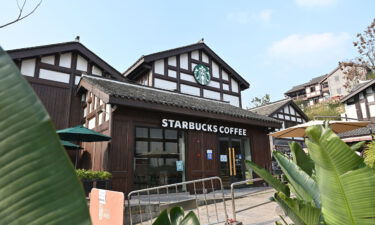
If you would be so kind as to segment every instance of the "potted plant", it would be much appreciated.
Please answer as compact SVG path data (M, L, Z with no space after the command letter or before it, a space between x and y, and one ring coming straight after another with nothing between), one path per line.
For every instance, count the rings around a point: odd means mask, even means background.
M112 174L106 171L95 171L96 175L96 187L102 189L111 189L111 182Z
M77 176L81 181L83 185L86 195L88 195L93 187L99 188L100 189L111 189L111 184L110 180L112 176L112 174L106 171L96 171L80 169L77 169L76 172ZM94 182L96 185L94 186Z

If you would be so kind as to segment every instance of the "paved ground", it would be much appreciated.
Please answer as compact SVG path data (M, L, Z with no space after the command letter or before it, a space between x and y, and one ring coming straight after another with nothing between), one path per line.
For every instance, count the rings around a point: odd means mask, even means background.
M281 220L279 216L282 212L275 202L272 202L268 199L273 196L274 192L272 188L256 188L252 188L236 189L236 198L235 202L236 212L236 219L246 225L274 225L275 221L279 221ZM215 204L203 205L197 209L193 210L199 217L202 225L205 224L224 224L225 219L224 206L222 201ZM230 199L230 192L226 190L225 193L225 204L226 210L230 219L233 219L232 201ZM167 200L182 200L180 199L191 198L184 195L176 194L174 195L170 194ZM207 200L213 197L213 192L207 196ZM151 202L155 202L156 198L151 197ZM203 195L202 195L197 198L202 199ZM144 203L146 199L142 199L143 200ZM147 203L149 200L147 197ZM147 222L142 224L148 224Z
M275 224L275 221L279 221L280 219L279 215L283 213L275 202L271 202L269 199L274 193L273 191L269 191L264 193L256 195L249 196L244 198L236 199L235 203L236 205L237 217L237 221L241 221L245 225L264 225Z
M282 214L282 212L275 202L271 202L269 199L274 193L273 189L264 191L249 195L245 197L235 199L236 215L236 219L241 222L245 225L274 225L276 221L280 220L279 214ZM220 221L223 221L225 217L224 210L224 205L221 203L217 204L217 208L219 220L217 220L216 214L216 210L214 205L204 206L199 207L200 215L200 220L202 224L207 224L219 221L218 225L219 224L224 224ZM232 206L232 201L226 201L226 206L229 218L234 219L233 213ZM210 216L209 218L210 220L208 223L207 214L207 208Z

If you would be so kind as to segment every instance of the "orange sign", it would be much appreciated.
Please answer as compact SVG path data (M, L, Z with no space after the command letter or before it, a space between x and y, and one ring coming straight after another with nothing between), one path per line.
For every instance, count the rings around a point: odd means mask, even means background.
M93 188L90 194L90 214L93 225L123 225L124 211L124 195L122 192L118 192L99 189Z

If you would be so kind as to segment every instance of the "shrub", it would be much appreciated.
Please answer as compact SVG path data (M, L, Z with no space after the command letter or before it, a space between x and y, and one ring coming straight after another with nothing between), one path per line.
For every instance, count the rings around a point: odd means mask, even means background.
M111 179L112 175L112 174L106 171L96 171L80 169L77 169L76 172L77 177L81 180L107 180Z
M344 109L343 104L342 104L338 101L326 101L324 102L315 104L315 105L305 107L304 110L305 114L307 115L310 120L313 120L315 116L330 116L326 118L324 118L328 120L333 119L329 117L337 117L336 119L340 117L343 112L344 114Z

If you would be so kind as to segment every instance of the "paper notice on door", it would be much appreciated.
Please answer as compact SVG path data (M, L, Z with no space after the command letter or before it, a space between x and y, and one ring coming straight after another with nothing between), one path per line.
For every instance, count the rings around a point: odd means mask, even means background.
M220 162L227 162L228 160L227 155L220 155Z

